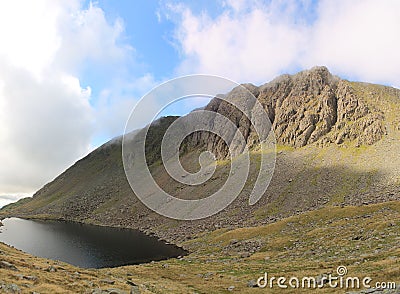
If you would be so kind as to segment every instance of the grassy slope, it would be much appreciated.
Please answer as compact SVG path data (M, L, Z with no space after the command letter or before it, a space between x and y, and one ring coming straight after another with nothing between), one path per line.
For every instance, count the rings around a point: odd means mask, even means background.
M104 289L117 288L128 292L130 288L126 281L133 281L145 293L211 293L226 293L228 287L235 286L235 293L268 293L267 289L248 288L247 281L256 279L266 271L271 275L280 276L315 276L325 273L334 272L337 266L346 265L351 276L371 276L374 281L400 281L400 239L399 235L400 215L400 205L397 201L358 207L329 207L285 219L272 224L256 227L241 228L233 230L222 229L211 232L200 234L185 244L196 251L180 260L176 259L146 264L108 269L93 270L81 269L62 263L34 257L0 244L1 259L13 263L20 271L0 269L0 283L15 283L23 289L45 293L73 293L89 291L98 287ZM236 250L241 244L257 240L261 245L261 250L248 257L240 257L241 252ZM20 274L39 277L36 282L18 278ZM50 273L45 270L51 264L55 266L59 271ZM103 279L116 281L114 285L108 285ZM322 293L335 291L326 288ZM285 293L298 293L286 289ZM235 245L230 245L235 238Z

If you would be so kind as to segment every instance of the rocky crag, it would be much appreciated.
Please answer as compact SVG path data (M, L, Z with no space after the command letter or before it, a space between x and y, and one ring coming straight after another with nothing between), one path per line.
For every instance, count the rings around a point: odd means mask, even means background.
M367 104L356 92L351 83L331 74L326 67L315 67L310 70L304 71L294 75L283 75L259 87L247 83L234 89L226 95L226 100L242 104L246 102L246 96L251 94L255 96L264 108L268 115L278 143L295 147L302 147L308 144L317 143L320 147L331 143L340 145L346 141L354 142L356 146L373 144L382 138L386 131L384 124L385 117L383 111ZM251 147L258 143L257 136L248 118L231 104L215 97L204 109L216 112L231 119L237 126L247 141L247 145ZM228 150L226 144L216 135L203 131L192 136L190 144L196 147L200 145L205 146L220 157L226 157ZM257 114L249 110L250 115L256 116ZM257 122L257 116L253 119ZM211 127L214 122L210 122Z

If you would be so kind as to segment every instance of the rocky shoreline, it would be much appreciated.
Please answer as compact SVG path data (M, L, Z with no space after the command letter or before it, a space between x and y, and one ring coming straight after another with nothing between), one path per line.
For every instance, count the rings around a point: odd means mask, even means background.
M187 256L138 265L99 269L83 269L60 262L35 257L0 243L0 261L4 266L0 271L0 290L13 289L24 291L43 293L134 293L139 289L141 293L187 293L192 292L207 293L212 289L213 293L226 293L230 291L241 293L252 293L257 286L255 282L263 271L284 275L290 273L299 277L306 275L319 279L328 273L334 273L339 264L346 266L351 276L370 276L376 281L400 281L400 276L396 270L399 260L398 252L400 244L398 236L398 226L400 219L399 201L359 206L323 208L300 215L279 220L269 225L235 229L214 230L184 242L185 246L195 249ZM396 293L396 289L381 293Z
M122 218L114 219L105 215L100 219L69 218L46 214L47 215L9 214L10 215L0 214L0 224L2 219L9 217L17 217L27 219L33 219L63 221L107 227L116 228L121 228L137 230L149 236L155 237L160 241L177 246L191 253L196 250L191 244L186 242L197 238L199 235L211 233L219 229L230 230L247 227L255 227L275 223L286 218L296 216L323 208L326 203L322 203L308 209L291 211L285 214L278 214L260 219L246 219L238 217L227 217L226 212L222 212L221 215L214 216L207 219L192 221L179 221L175 226L167 227L161 227L162 219L150 219L146 221L135 222L127 218ZM398 195L400 195L400 188L386 187L390 190L370 191L364 194L358 194L356 198L347 197L343 203L335 206L343 208L349 206L361 207L381 203L385 203L398 200ZM242 208L242 214L251 215L252 208L249 206ZM242 200L238 199L239 204Z
M93 225L98 226L112 228L120 228L125 229L136 230L141 232L148 236L157 238L157 240L184 250L189 254L190 250L183 245L179 243L175 239L171 238L165 238L165 235L159 234L155 231L148 229L142 229L134 227L123 226L119 225L110 225L99 223L88 222L83 220L79 220L67 219L61 217L41 216L14 215L7 216L0 216L0 227L3 226L2 221L7 218L15 217L23 219L32 220L44 220L66 222L71 222L79 224Z

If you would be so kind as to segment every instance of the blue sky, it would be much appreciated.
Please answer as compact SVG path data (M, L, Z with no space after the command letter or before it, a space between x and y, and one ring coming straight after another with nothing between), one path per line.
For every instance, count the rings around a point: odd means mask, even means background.
M136 50L137 57L143 64L139 72L144 71L151 72L157 80L173 75L173 71L176 65L179 61L179 57L175 49L172 45L171 35L173 34L174 27L172 23L167 21L160 22L157 17L157 13L160 9L160 5L158 1L151 0L149 1L124 1L120 0L116 1L104 0L97 3L104 11L110 22L118 18L122 18L124 23L125 31L125 41L133 45Z
M86 0L36 0L10 0L0 2L0 35L2 42L0 49L0 144L2 148L0 155L0 204L33 192L99 145L122 133L130 111L141 97L157 85L170 79L189 74L209 74L222 76L237 82L251 82L257 85L264 83L283 73L292 73L318 65L325 65L333 73L345 78L400 87L400 36L397 31L400 26L400 2L391 0L318 1L314 0L218 0L190 1L168 0L101 0L94 2ZM197 99L168 108L163 114L182 114L201 104Z

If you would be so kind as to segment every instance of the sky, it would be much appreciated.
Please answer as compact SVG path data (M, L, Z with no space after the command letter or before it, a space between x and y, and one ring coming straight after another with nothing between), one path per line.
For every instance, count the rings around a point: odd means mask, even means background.
M260 85L283 73L293 73L319 65L326 65L331 72L344 78L400 87L400 1L392 0L286 0L205 0L201 1L155 0L101 0L97 1L77 0L6 0L0 2L0 206L33 193L90 151L114 137L122 134L130 112L140 98L160 83L187 74L209 74L222 76L240 83L247 82ZM182 115L197 103L173 106L166 114Z

